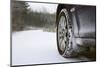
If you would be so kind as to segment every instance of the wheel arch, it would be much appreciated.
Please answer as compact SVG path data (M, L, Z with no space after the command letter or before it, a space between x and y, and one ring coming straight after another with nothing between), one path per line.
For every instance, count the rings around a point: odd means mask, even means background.
M60 12L63 8L66 8L69 12L70 10L73 6L73 5L60 4L59 4L57 8L56 17L56 23L57 25L58 16Z

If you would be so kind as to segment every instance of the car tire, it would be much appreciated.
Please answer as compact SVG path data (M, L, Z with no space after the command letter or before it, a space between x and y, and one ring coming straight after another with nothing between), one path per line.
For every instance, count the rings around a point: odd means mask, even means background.
M74 57L77 56L77 52L76 54L73 48L73 40L74 36L73 38L73 33L72 26L73 28L70 17L69 16L70 12L69 14L69 10L68 12L67 9L62 9L59 14L58 16L57 25L57 45L59 53L64 57L68 57L66 58L70 57Z

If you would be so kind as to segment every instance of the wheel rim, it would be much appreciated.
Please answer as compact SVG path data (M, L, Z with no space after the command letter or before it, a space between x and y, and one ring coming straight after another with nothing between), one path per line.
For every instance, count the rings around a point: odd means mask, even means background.
M65 16L61 16L59 21L58 28L58 41L59 45L58 43L60 51L63 52L66 50L68 51L68 49L69 51L72 45L72 28L70 24L67 23L70 21L66 20Z

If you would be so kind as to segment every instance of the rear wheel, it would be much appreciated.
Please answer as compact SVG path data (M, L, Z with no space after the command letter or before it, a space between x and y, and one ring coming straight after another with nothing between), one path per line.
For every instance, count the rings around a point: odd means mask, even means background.
M62 9L58 16L57 29L57 44L59 53L64 57L72 57L76 56L76 53L74 53L73 46L73 37L72 24L69 17L69 13L66 9Z

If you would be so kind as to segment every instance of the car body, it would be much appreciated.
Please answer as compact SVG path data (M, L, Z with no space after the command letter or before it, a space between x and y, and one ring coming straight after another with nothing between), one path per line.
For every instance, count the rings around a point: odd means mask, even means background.
M85 55L89 57L95 58L96 56L96 6L92 5L81 5L65 4L59 4L57 8L56 18L57 30L58 30L57 33L57 40L58 50L61 55L65 57L74 57L80 55ZM71 45L73 52L74 50L74 54L71 53L71 55L68 54L66 50L68 48L65 48L65 52L64 50L62 54L60 50L59 42L60 38L59 40L59 33L58 35L59 31L60 27L59 29L60 22L61 24L63 23L61 22L60 21L61 17L62 19L61 15L64 16L65 16L65 20L64 23L65 21L70 25L67 25L67 27L71 25L72 29L71 27L72 32L71 33L73 37L71 38L74 38L74 43L72 40L73 44ZM68 56L64 55L64 53L70 55ZM68 35L67 33L66 38ZM66 19L67 17L68 19ZM66 21L68 20L68 22ZM66 47L66 44L65 45Z

